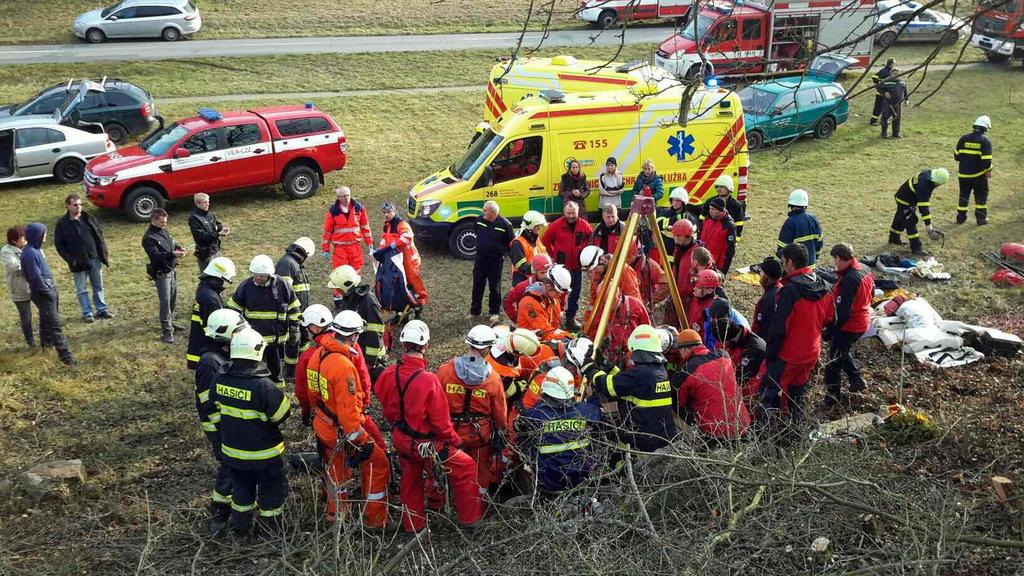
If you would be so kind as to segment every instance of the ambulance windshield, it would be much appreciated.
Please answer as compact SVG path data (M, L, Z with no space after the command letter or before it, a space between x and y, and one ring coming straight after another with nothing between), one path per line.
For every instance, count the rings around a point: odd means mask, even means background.
M499 147L504 138L494 133L491 129L487 128L473 141L462 158L450 167L453 176L465 180L475 174L481 164L489 158L493 151Z

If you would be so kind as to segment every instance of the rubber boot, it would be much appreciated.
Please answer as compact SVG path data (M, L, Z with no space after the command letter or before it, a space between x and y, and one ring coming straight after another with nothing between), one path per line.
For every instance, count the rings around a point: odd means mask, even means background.
M900 235L892 232L890 232L889 235L888 243L894 245L903 245L904 243L901 238Z
M920 239L916 238L910 240L910 246L912 253L917 254L923 254L923 246Z
M231 511L230 505L226 503L214 502L210 505L211 518L209 523L211 534L215 538L223 534L226 530Z

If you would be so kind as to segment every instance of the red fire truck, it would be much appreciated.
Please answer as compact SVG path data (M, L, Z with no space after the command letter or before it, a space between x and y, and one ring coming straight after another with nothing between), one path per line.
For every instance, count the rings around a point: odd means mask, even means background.
M992 62L1003 62L1013 58L1024 58L1024 3L1020 0L984 0L978 4L978 11L974 21L973 32L969 43L984 51L987 59Z
M679 77L692 78L699 74L728 76L733 75L775 73L805 68L814 53L834 52L857 59L860 66L868 66L872 48L872 30L875 21L874 0L818 0L802 1L776 0L768 4L735 1L716 0L701 6L678 32L664 41L655 55L655 63ZM704 65L697 50L698 45L706 60Z

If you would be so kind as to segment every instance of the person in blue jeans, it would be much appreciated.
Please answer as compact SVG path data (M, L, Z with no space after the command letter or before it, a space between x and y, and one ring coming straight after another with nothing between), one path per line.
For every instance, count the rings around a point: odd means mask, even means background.
M95 317L108 319L114 317L108 309L105 299L102 268L105 265L109 266L108 253L101 227L96 219L82 209L82 199L76 194L69 194L65 200L66 214L57 222L54 232L54 244L57 251L72 272L76 294L85 322L93 322ZM92 297L91 304L86 284L87 280L92 288Z

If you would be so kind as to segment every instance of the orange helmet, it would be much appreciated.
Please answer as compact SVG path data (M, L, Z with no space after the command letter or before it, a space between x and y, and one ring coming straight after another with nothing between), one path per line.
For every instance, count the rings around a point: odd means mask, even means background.
M538 270L543 269L550 268L553 263L551 257L545 253L538 253L533 256L531 263L532 270L535 272Z
M696 285L697 288L717 288L721 286L721 279L717 271L706 269L699 272L697 276Z
M694 228L692 223L687 219L684 218L676 221L671 227L671 233L675 236L687 237L693 235Z

